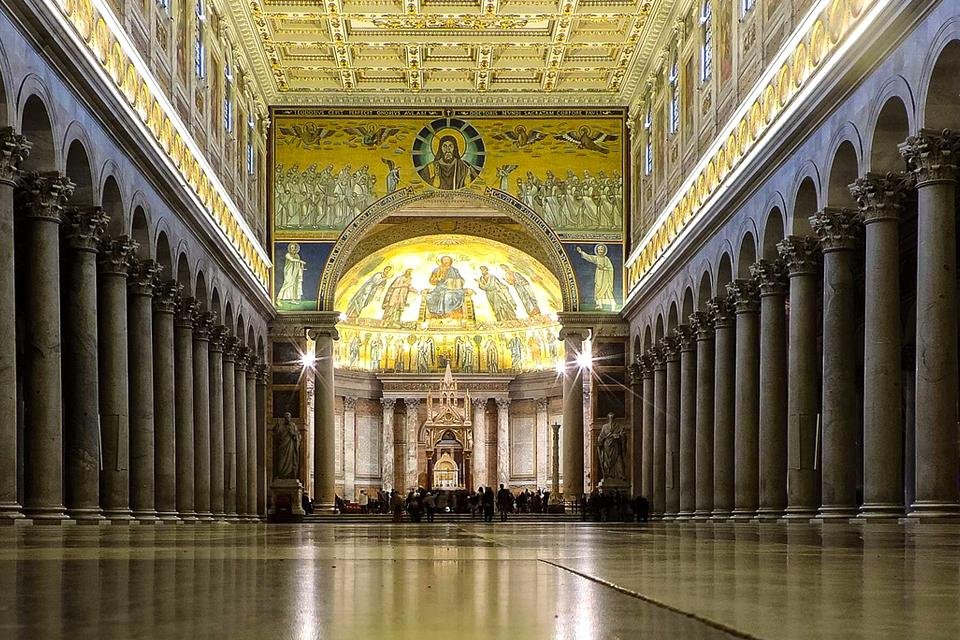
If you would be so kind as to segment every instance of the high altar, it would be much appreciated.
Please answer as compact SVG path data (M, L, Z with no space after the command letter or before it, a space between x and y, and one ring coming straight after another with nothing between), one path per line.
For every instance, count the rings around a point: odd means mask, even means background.
M452 490L464 489L471 491L473 487L471 470L473 453L473 427L470 413L471 399L469 391L461 392L448 364L443 378L435 390L428 391L426 399L427 409L427 419L418 435L418 447L425 452L425 474L418 473L418 477L426 477L426 488Z

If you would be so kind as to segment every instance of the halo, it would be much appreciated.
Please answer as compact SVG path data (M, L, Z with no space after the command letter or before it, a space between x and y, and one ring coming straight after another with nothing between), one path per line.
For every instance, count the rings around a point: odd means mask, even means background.
M439 157L439 147L440 141L444 136L451 135L457 142L461 158L466 154L467 148L466 140L463 134L460 130L450 127L445 127L434 132L431 141L431 147L434 158Z
M298 252L300 247L299 243L295 242L292 242L288 244L288 252L292 252L294 253Z

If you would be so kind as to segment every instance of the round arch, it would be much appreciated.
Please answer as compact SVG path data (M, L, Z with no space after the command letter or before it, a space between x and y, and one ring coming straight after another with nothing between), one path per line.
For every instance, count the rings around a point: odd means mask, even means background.
M333 248L323 270L318 293L318 304L321 311L333 311L336 286L346 271L350 257L360 241L373 227L401 209L411 204L450 196L442 191L415 192L411 187L394 193L378 201L354 218L341 234ZM519 223L547 254L549 263L545 265L559 280L564 311L576 311L579 307L579 299L574 271L558 237L542 218L531 209L509 194L488 188L484 193L467 193L461 194L492 208Z

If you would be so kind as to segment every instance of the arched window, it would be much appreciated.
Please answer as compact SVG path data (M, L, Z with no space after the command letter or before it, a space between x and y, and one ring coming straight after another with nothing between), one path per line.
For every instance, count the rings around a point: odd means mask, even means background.
M229 133L233 131L234 118L233 101L233 79L232 68L228 59L224 66L224 96L223 109L224 127L225 131Z
M712 4L711 0L704 0L701 9L701 29L702 33L701 56L701 82L705 82L710 79L712 72L713 54L712 41L713 35L712 12Z
M247 122L247 141L246 154L247 172L249 176L254 176L256 171L256 154L254 142L255 134L255 119L253 113L253 108L251 107Z
M195 72L198 79L204 78L206 74L206 55L204 39L204 26L206 18L205 13L204 0L196 0L196 4L195 8L196 12L195 47Z
M679 131L680 125L680 98L679 75L679 65L677 49L677 45L674 44L671 64L668 75L669 89L669 130L670 134L675 134Z
M645 147L644 152L644 174L648 176L653 174L653 133L652 129L653 125L652 95L647 98L647 106L644 118Z

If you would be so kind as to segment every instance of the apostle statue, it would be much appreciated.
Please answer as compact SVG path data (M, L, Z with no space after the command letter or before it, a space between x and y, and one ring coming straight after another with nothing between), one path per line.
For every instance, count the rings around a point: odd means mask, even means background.
M369 278L364 283L351 298L346 309L346 314L348 318L357 318L369 304L371 304L378 293L383 289L392 270L391 266L387 265L382 270L375 273Z
M481 171L462 158L457 139L451 135L444 135L440 140L438 153L434 160L418 171L422 179L433 187L445 190L454 190L464 188L468 182L472 182Z
M283 274L283 280L277 296L277 301L287 301L299 304L303 294L303 275L306 268L306 263L300 256L300 245L292 241L288 246L284 261Z
M291 414L286 412L281 423L274 429L273 444L274 457L273 462L273 475L275 479L298 479L299 475L300 445L300 433L291 418Z
M464 287L464 280L457 268L453 266L453 259L449 256L442 256L437 267L430 273L429 282L435 287L427 294L427 308L432 317L439 318L461 318L463 314L463 309L465 297Z
M614 414L610 413L602 427L597 440L598 455L601 473L603 480L623 480L627 479L625 458L627 445L626 440L627 436L622 423L614 421Z
M594 284L594 300L598 309L615 310L617 304L614 295L614 267L608 255L608 250L605 244L596 244L595 254L588 254L579 247L575 248L582 258L596 266Z
M478 281L478 287L485 292L489 304L497 322L512 321L517 320L515 304L507 286L498 278L490 273L486 266L480 266L481 276Z

